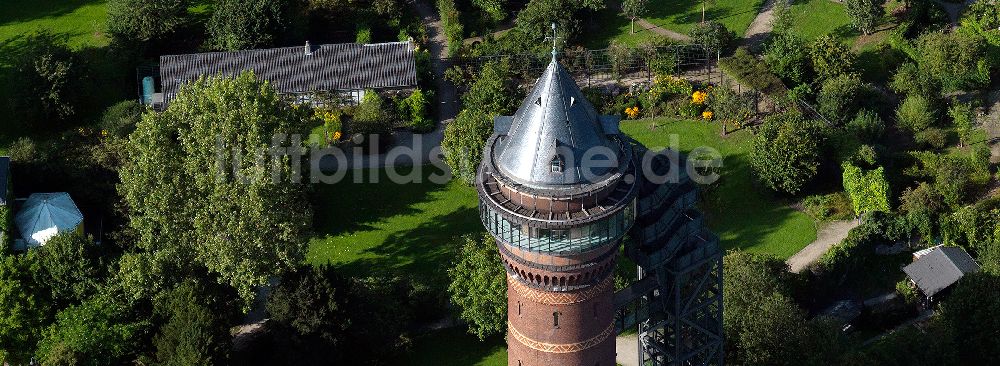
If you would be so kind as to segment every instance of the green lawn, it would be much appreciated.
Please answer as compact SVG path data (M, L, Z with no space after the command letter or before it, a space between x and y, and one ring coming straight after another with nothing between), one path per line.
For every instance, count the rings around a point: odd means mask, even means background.
M720 236L724 249L741 249L772 254L786 259L817 238L814 220L805 214L789 207L773 197L764 189L754 185L747 159L749 148L749 131L738 131L725 138L719 137L720 128L718 124L684 120L656 119L656 129L650 130L651 120L627 121L622 123L621 129L649 147L669 147L670 136L676 134L678 138L679 150L686 153L701 145L717 149L724 157L722 177L717 186L704 195L701 207L706 216L709 227Z
M663 37L643 28L636 24L634 34L631 29L630 20L618 11L617 7L609 6L594 15L593 23L585 24L587 31L585 42L586 47L592 49L600 49L608 47L609 43L613 40L618 43L629 46L635 46L644 41L658 37Z
M686 34L696 25L702 21L701 2L686 0L652 0L647 7L648 11L645 19L661 27ZM741 37L754 19L763 3L763 0L714 0L707 5L704 19L718 21Z
M2 0L0 4L0 42L7 41L35 31L45 30L66 38L67 42L71 47L78 48L86 46L92 46L99 47L108 44L108 39L104 33L106 14L105 0Z
M831 34L850 46L860 34L852 27L842 4L829 0L795 0L791 10L794 20L792 28L794 33L809 41L826 34Z
M463 327L437 331L414 340L412 352L396 364L402 366L422 366L426 365L445 366L500 366L507 365L507 349L503 337L494 337L481 342L476 337L465 332Z
M349 273L362 275L374 272L399 271L415 278L436 282L445 278L445 271L459 246L461 235L483 232L478 216L476 191L455 180L443 185L429 182L427 178L441 172L432 166L422 166L422 183L398 184L391 182L385 170L378 171L378 183L354 183L355 177L370 182L369 170L350 171L341 183L330 185L316 184L315 210L317 234L311 241L306 260L313 264L330 263L345 270ZM400 172L405 175L410 170L401 168Z

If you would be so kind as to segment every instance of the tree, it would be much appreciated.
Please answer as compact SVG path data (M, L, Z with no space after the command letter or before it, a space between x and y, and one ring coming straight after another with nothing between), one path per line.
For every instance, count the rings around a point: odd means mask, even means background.
M854 69L855 55L848 48L835 38L829 35L825 35L817 38L810 46L809 51L813 69L817 75L817 80L821 81L829 79L837 76L851 73Z
M864 34L867 35L871 34L875 29L884 15L884 10L882 6L882 2L877 0L844 0L845 9L851 20L853 26Z
M135 320L134 314L105 296L97 296L63 310L56 314L56 322L46 329L43 339L39 342L35 357L42 365L57 364L57 360L76 359L75 365L90 366L120 364L135 356L142 342L141 337L149 328L149 320Z
M24 255L10 255L0 258L0 359L14 365L27 364L38 341L42 338L43 330L51 320L52 309L48 289L36 281L32 274L40 269L35 253L29 252Z
M948 114L959 136L959 143L961 148L968 142L976 125L976 116L971 104L967 104L954 101L948 110Z
M65 43L49 32L41 32L29 35L22 42L24 49L16 56L12 90L15 90L15 96L12 100L14 109L19 112L28 129L37 132L57 127L75 115L78 108L84 71L80 62Z
M822 128L817 122L803 119L800 115L787 112L779 115L768 117L753 138L751 144L750 163L759 181L767 187L776 191L795 195L811 180L816 176L821 159L821 148L825 140Z
M386 102L378 93L372 90L366 90L362 99L357 108L349 126L352 134L360 135L363 141L368 141L369 136L374 135L381 141L387 141L392 130L393 124L392 117Z
M896 70L889 85L896 92L907 95L918 95L930 100L939 98L942 88L940 80L936 78L920 68L914 63L910 62L902 65Z
M961 90L974 90L985 89L990 83L991 69L997 65L992 65L989 55L989 49L984 39L976 35L971 35L964 32L930 32L920 36L917 41L917 62L921 70L938 80L946 92Z
M345 345L349 336L348 330L353 323L346 308L350 291L350 284L338 275L331 266L303 266L285 276L282 281L269 296L267 302L267 310L276 328L275 341L280 349L287 350L275 355L276 360L269 363L298 364L313 364L345 362L344 357L351 349Z
M430 102L430 97L420 89L416 89L406 98L402 100L401 106L403 107L401 113L406 119L411 129L418 132L428 132L434 129L435 123L434 119L428 117L429 112L428 109Z
M879 117L877 113L869 109L863 109L856 114L854 118L846 125L847 129L862 141L870 143L878 140L884 134L885 128L885 122Z
M1000 356L994 352L982 352L982 350L989 350L1000 349L1000 337L996 337L996 330L1000 328L1000 318L996 317L996 313L1000 310L1000 298L991 295L1000 287L1000 278L995 274L982 272L968 275L958 282L955 288L941 306L941 322L947 328L954 341L954 347L959 354L958 364L967 365L990 365L1000 363Z
M206 365L225 365L227 352L230 342L229 328L225 316L225 312L216 307L217 303L203 294L204 290L194 282L188 280L162 296L154 311L167 319L153 339L157 364L164 366Z
M491 335L504 333L506 329L507 304L506 295L506 274L493 238L487 235L483 237L467 237L458 257L458 262L448 271L452 281L448 288L452 300L461 310L460 317L469 323L469 332L476 335L482 340Z
M849 74L843 74L824 80L817 100L819 104L819 111L823 116L840 125L854 118L862 106L870 101L875 96L870 91L870 87L863 83L857 75Z
M207 47L216 50L240 50L271 46L276 42L278 37L287 27L289 2L285 0L220 0L215 4L214 11L207 24L208 39L206 43Z
M910 222L919 232L922 237L927 238L932 238L934 234L934 226L937 222L939 216L945 207L942 204L942 197L935 191L931 185L925 182L921 182L918 186L907 188L900 197L900 211L905 214Z
M472 4L486 13L493 22L501 22L507 15L506 8L507 4L507 0L471 0Z
M891 210L889 199L890 190L882 166L866 172L848 162L842 163L843 175L843 185L851 200L853 206L854 212L860 215L866 214L878 211L887 212Z
M537 44L547 49L548 42L540 42L547 37L552 36L551 24L555 23L557 27L557 35L564 44L573 44L580 32L580 22L576 14L583 9L598 10L605 8L605 3L597 0L530 0L526 6L518 13L515 21L518 32L513 34L521 36L517 45L522 51L526 44Z
M807 44L799 37L793 33L789 32L776 33L771 39L765 50L764 56L764 60L771 72L778 76L791 85L795 85L805 83L810 72L810 62L808 48Z
M57 235L49 240L44 247L38 249L38 256L41 268L36 274L40 283L46 283L51 291L51 297L55 303L62 305L77 303L89 297L97 291L101 277L99 260L93 238L76 231L72 231Z
M697 24L690 30L688 35L692 38L692 42L704 46L710 54L714 54L718 52L725 52L735 39L735 34L729 30L721 23L714 21L709 21Z
M174 271L187 271L203 268L237 290L247 305L255 296L255 287L266 284L268 279L294 267L302 258L312 214L306 195L306 187L296 182L301 161L293 154L268 158L273 138L307 131L310 118L307 110L290 106L266 83L257 80L249 71L236 77L203 78L185 85L163 113L145 115L127 145L128 158L121 170L119 190L127 209L128 229L138 248L170 261Z
M920 95L910 95L904 99L895 112L898 125L914 134L917 134L933 126L937 121L937 115L929 100Z
M624 0L622 3L622 10L625 15L630 19L630 34L634 34L634 23L637 18L641 18L645 13L647 9L648 0Z
M146 42L156 40L162 40L168 37L187 21L190 2L186 0L113 0L108 2L107 9L108 14L107 23L108 32L113 39L123 45L130 45L136 42Z

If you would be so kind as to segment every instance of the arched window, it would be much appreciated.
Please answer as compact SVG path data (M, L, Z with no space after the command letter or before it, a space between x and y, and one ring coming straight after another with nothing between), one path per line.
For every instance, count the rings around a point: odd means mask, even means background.
M561 315L561 313L557 311L555 312L553 312L553 320L554 328L559 328L559 315Z
M522 304L519 300L518 303L518 314L520 317L521 313L522 307Z

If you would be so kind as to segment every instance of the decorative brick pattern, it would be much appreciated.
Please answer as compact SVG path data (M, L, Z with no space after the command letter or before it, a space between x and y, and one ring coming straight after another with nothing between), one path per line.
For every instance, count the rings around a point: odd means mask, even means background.
M603 281L594 286L575 292L553 292L536 290L529 287L507 274L507 280L510 288L523 298L537 303L549 305L563 305L572 304L589 300L598 294L613 290L614 282L612 276L609 276Z
M569 344L553 344L537 341L529 338L520 332L508 322L509 334L520 343L530 348L540 351L550 353L570 353L583 351L600 344L614 334L615 329L613 324L596 336L581 342Z

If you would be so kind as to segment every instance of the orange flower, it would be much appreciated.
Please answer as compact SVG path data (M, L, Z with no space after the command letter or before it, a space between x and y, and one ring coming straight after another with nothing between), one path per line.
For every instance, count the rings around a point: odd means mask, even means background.
M702 112L702 118L706 120L712 120L713 116L713 112L711 111L705 110L707 111Z
M707 98L707 94L703 91L695 91L692 95L692 103L700 105L704 103Z
M337 131L333 133L333 140L339 140L341 137L341 132L339 131Z

